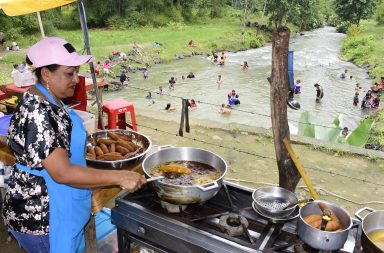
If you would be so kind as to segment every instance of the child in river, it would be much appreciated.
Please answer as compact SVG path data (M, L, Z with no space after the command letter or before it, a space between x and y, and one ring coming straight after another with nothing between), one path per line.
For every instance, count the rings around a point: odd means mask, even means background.
M223 79L221 75L218 75L216 83L217 83L218 87L220 87L223 83Z
M227 114L231 113L231 107L228 105L222 104L222 105L219 111L218 112L218 113L223 114Z
M359 83L356 83L355 89L355 93L360 93L358 92L362 91L362 88Z
M356 92L354 97L353 100L353 106L357 106L359 103L359 94L360 93Z
M172 76L168 83L169 85L169 90L174 90L174 86L176 82L175 78L173 77Z
M346 138L348 136L349 132L349 131L348 127L344 127L340 134L342 138Z
M243 70L247 70L249 67L248 63L246 62L248 61L244 61L243 66L242 64L242 68Z
M301 80L296 80L295 90L294 93L296 94L300 94L301 92L301 87L302 83L301 85Z
M147 80L149 76L148 77L148 72L146 69L143 73L143 76L144 80Z

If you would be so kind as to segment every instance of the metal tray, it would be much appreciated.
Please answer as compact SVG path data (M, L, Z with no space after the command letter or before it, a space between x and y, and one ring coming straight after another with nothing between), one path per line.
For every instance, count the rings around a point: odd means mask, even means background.
M143 148L143 152L135 155L135 156L126 159L114 161L103 161L91 159L86 159L87 165L95 168L108 169L119 169L133 164L139 161L140 159L145 157L152 147L152 143L150 139L146 136L137 132L129 130L119 129L115 129L111 130L103 130L95 132L87 137L87 146L90 145L95 146L95 137L109 139L106 132L112 132L118 134L125 135L131 137L132 141Z

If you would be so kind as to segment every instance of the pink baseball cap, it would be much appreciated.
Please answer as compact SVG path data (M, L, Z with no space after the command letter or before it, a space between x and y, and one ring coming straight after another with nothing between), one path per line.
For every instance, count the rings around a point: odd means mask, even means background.
M30 48L27 54L28 59L32 62L32 65L36 68L47 66L52 64L56 64L66 66L79 66L83 64L88 62L92 62L94 59L92 55L79 55L73 46L65 40L61 38L55 37L45 37Z

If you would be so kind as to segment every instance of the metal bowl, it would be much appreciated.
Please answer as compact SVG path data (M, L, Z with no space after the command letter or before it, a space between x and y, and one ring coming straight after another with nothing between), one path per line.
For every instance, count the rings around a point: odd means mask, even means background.
M297 204L287 208L286 207L292 203L297 203L298 200L296 196L293 192L277 186L264 186L266 187L261 187L255 190L252 195L255 205L258 211L263 215L268 217L272 217L277 219L289 216L292 212L296 210Z
M95 138L102 138L109 139L106 132L111 132L122 135L125 135L131 138L133 142L143 148L143 152L139 153L132 157L126 159L113 161L104 161L92 159L86 159L88 165L92 167L98 168L109 169L119 169L131 165L135 163L140 159L146 156L146 155L150 150L152 146L151 140L146 136L137 132L129 130L119 129L115 129L111 130L103 130L95 132L87 137L87 146L90 145L95 146Z

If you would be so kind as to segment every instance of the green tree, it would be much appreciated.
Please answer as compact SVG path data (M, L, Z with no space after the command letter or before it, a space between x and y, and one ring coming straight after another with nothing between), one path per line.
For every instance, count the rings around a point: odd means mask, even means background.
M377 2L377 0L335 0L334 3L335 11L342 21L345 21L354 24L359 25L359 24L362 18L363 19L370 18L376 6Z
M384 2L382 2L378 4L378 6L375 11L374 18L378 25L383 25L384 23Z
M325 22L328 11L326 4L327 2L323 0L308 0L306 1L302 1L299 7L294 9L287 14L288 18L290 22L296 25L302 30L310 30L322 26Z

